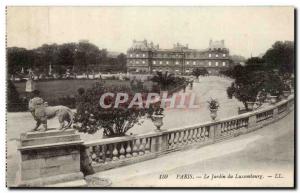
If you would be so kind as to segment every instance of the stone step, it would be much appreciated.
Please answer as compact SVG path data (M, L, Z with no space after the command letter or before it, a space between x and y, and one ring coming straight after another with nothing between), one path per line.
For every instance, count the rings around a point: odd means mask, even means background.
M68 183L72 182L79 181L83 180L85 182L83 174L80 172L73 172L75 173L63 174L46 177L42 177L34 179L17 182L19 188L20 187L41 187L50 186L55 187L57 183L58 184Z
M80 136L77 134L73 134L69 135L53 136L51 136L36 138L22 139L21 142L21 147L33 146L40 145L49 144L53 144L63 142L79 141L80 140Z
M44 132L39 131L33 132L22 133L21 136L21 141L23 138L27 139L31 138L35 138L46 137L53 136L68 135L75 134L75 130L73 129L68 129L63 131L61 130L54 129L50 129Z

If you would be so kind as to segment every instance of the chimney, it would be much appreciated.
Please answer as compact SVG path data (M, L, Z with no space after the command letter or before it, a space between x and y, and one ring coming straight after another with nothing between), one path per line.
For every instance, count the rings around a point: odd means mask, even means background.
M209 47L213 46L212 45L212 39L210 39L209 43Z
M225 41L223 40L221 40L221 43L224 47L225 45Z

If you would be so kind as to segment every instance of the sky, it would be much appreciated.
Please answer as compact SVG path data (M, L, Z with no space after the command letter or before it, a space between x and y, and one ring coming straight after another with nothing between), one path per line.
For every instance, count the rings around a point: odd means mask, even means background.
M172 48L174 43L188 44L190 48L197 49L203 49L208 48L209 40L225 40L225 46L229 48L231 54L241 55L247 57L260 55L270 48L275 41L294 40L294 7L248 7L243 7L7 7L7 46L10 47L14 46L23 47L30 49L38 47L43 44L75 42L82 40L87 40L101 48L105 48L110 51L123 52L125 53L132 44L132 40L142 40L146 39L160 45L160 48Z

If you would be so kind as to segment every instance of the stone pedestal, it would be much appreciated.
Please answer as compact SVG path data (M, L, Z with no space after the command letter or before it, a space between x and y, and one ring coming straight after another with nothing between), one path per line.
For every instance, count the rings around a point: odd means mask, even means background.
M66 187L71 186L73 187L86 185L83 174L80 170L80 147L83 142L80 138L79 134L75 134L75 130L71 129L63 131L56 130L52 130L45 132L30 132L21 134L20 146L19 149L21 156L20 169L18 177L18 186L45 187L43 186Z
M164 132L160 130L155 131L160 134L158 134L158 135L152 138L151 147L151 152L155 152L160 153L164 152L168 147L167 134L164 134Z

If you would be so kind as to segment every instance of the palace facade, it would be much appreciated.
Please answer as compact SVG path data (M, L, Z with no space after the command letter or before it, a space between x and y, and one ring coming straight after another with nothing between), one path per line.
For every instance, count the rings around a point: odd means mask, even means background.
M155 45L151 42L147 42L147 40L139 41L133 40L132 46L128 49L127 54L127 68L128 72L135 73L152 73L156 71L166 71L177 74L190 74L194 68L201 67L205 67L210 74L218 74L222 70L224 70L232 65L229 54L229 49L225 47L225 43L224 40L218 41L214 41L210 40L208 48L203 50L194 49L190 49L187 45L182 45L178 43L174 45L172 49L163 49L159 48L159 44Z

